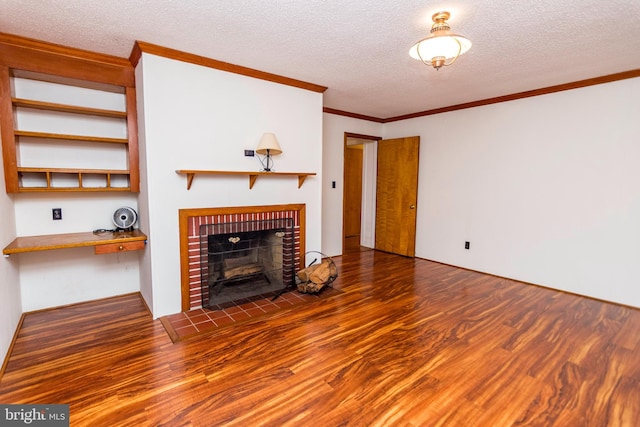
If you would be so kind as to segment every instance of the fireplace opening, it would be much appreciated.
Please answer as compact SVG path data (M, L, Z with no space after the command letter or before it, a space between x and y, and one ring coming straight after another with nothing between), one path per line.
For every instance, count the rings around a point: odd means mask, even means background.
M201 284L202 306L215 308L228 305L253 298L279 294L294 284L294 224L291 218L210 224L200 226Z

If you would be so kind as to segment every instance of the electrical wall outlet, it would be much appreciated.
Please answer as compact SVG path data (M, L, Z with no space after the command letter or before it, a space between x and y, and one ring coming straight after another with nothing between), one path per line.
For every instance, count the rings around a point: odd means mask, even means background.
M244 151L244 156L251 157L253 157L255 154L254 150L246 149Z
M53 208L52 211L52 219L55 220L61 220L62 218L62 209L60 208Z
M469 241L465 241L465 246L464 244L465 249L468 249L466 250L470 249L470 243Z

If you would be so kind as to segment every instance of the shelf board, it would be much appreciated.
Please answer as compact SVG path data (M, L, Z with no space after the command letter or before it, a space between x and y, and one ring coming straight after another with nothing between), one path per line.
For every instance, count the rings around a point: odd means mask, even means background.
M176 170L176 173L187 176L187 190L190 190L193 180L196 175L232 175L249 176L249 188L252 189L258 176L298 176L298 188L300 188L308 176L315 176L317 173L297 172L255 172L233 171L200 170Z
M129 140L126 138L117 138L93 136L72 135L40 132L19 130L14 130L14 136L30 137L46 139L65 140L108 143L128 144Z
M73 168L51 168L29 167L17 167L18 172L33 173L74 173L97 174L126 175L130 174L128 170L112 169L95 169Z
M58 192L132 192L131 187L20 187L18 191L20 193L53 192L53 193Z
M12 102L14 106L18 107L52 111L96 116L126 119L127 117L127 111L122 111L110 110L62 104L26 99L16 98L12 98Z
M7 256L12 254L30 252L81 247L92 247L105 244L122 243L147 240L147 236L138 229L128 232L106 232L101 234L90 232L71 233L61 234L20 237L16 237L10 244L3 249L3 254Z
M116 176L130 176L130 171L126 170L96 169L55 168L25 167L18 167L17 172L23 176L22 174L34 174L43 180L42 185L22 186L18 187L18 192L97 192L131 192L131 185L121 186L112 186L112 178ZM55 177L63 174L70 175L75 175L77 180L77 185L73 186L59 186L51 185ZM83 179L86 175L93 176L104 176L104 185L87 185Z

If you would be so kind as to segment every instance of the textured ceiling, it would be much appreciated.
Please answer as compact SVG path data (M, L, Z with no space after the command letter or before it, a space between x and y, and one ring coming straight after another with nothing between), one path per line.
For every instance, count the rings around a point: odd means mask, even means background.
M626 71L640 69L640 0L545 0L525 1L503 0L340 0L127 0L0 0L0 31L127 58L135 39L328 87L324 95L325 107L381 118L392 117ZM409 58L408 51L412 44L428 34L433 12L449 10L452 30L469 38L473 47L453 65L437 71Z

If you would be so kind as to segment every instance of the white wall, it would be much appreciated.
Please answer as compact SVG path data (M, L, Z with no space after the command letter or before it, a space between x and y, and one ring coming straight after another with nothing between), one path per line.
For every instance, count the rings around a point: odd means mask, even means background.
M263 205L298 203L306 203L307 225L306 245L308 250L321 247L322 119L322 94L143 53L136 71L138 87L144 94L141 107L143 120L142 157L147 181L141 195L145 200L140 203L147 211L141 214L148 223L149 247L142 264L143 281L151 281L152 291L144 293L155 317L180 311L180 283L178 209L184 208ZM275 132L284 153L275 158L275 170L283 172L317 172L317 176L308 177L300 190L295 177L259 177L253 188L249 190L248 177L196 176L190 191L186 190L186 177L175 173L177 169L195 169L237 171L259 171L258 158L244 157L244 149L255 149L263 132Z
M361 213L361 230L360 245L366 247L371 248L375 248L375 234L377 183L377 152L378 146L377 141L369 142L363 144L363 153L362 190Z
M138 138L140 146L139 154L140 182L140 190L138 200L138 206L139 228L148 236L150 236L149 200L149 191L147 165L147 159L145 145L146 136L145 125L146 121L145 116L145 101L143 80L142 78L144 74L142 60L137 66L135 75L136 85L136 92L138 128ZM153 250L148 243L145 250L140 256L140 291L142 296L149 308L153 311L153 290L151 274L151 267Z
M19 272L18 273L17 257L5 258L3 257L0 261L0 367L8 355L7 353L22 313ZM0 227L0 246L3 248L13 240L16 236L14 205L13 201L5 191L5 181L3 167L0 161L0 218L3 223ZM0 151L0 160L2 155Z
M331 114L323 113L323 170L322 231L322 252L329 256L341 255L342 249L344 174L344 132L374 136L381 136L383 131L383 125L379 123ZM331 188L332 181L336 181L336 188ZM372 170L366 169L375 175L375 168ZM376 153L367 152L368 157Z
M99 255L95 255L92 247L85 248L62 249L11 255L19 267L22 301L22 309L26 312L139 291L139 251ZM110 229L115 227L112 221L112 214L120 206L130 206L137 210L137 194L64 193L40 194L23 193L14 195L17 235L24 236L82 232L88 232L99 228ZM51 212L53 207L62 209L63 219L54 221Z
M640 307L640 170L640 79L636 78L531 98L385 124L384 138L421 135L416 256L597 298ZM464 250L464 241L471 241L471 250Z

